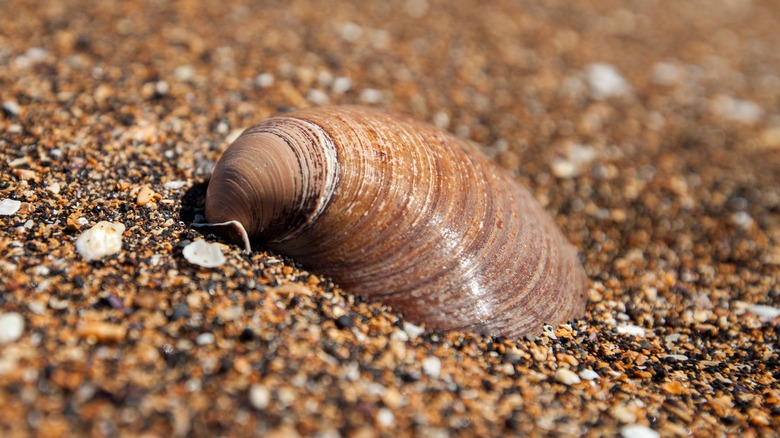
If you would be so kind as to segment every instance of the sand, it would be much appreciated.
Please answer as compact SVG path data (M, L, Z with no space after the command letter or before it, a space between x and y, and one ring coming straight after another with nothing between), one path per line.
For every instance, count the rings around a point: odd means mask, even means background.
M498 436L502 435L685 436L770 436L780 429L780 64L780 6L774 1L607 2L411 1L326 5L319 2L158 1L54 2L5 0L0 21L0 436ZM259 251L249 254L189 224L202 219L207 179L222 151L241 130L266 117L298 107L353 102L403 113L435 124L476 144L529 188L579 250L590 281L587 316L519 340L422 328L385 305L346 293L337 284L282 255ZM77 238L101 221L122 225L120 248L111 236L94 261L76 249ZM226 260L213 268L188 262L183 248L202 238L218 245Z

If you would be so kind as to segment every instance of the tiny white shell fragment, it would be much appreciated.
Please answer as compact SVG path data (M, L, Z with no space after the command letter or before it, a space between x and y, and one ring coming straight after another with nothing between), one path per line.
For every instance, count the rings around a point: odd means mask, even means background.
M192 264L208 268L217 267L223 265L226 261L219 245L215 243L210 243L204 240L197 240L187 245L183 250L184 257Z
M441 361L436 357L428 357L422 361L422 368L424 373L429 376L434 378L439 377L441 370Z
M559 368L555 374L555 380L566 385L571 385L576 384L581 382L580 378L577 374L570 370L565 368Z
M76 242L76 250L85 260L90 261L95 260L118 253L122 247L122 235L125 230L125 226L120 223L101 221L91 228L82 233Z
M249 393L249 400L253 407L260 410L265 409L269 405L271 397L270 391L264 386L259 384L255 384L250 388Z
M171 181L167 182L164 184L164 188L168 190L177 190L183 188L187 183L187 181L177 180L179 181Z
M591 380L599 379L600 377L598 373L594 371L589 369L585 369L585 370L580 371L579 376L581 379L590 381Z
M0 202L0 215L9 216L15 214L19 209L21 205L21 201L9 199L5 199Z
M410 339L415 339L424 332L424 328L408 322L404 322L403 327L404 330Z
M0 315L0 344L3 344L15 341L21 337L24 330L24 318L19 313L13 312Z
M748 307L749 311L757 315L760 319L765 320L770 320L775 318L780 317L780 308L773 307L764 305L755 304Z
M633 336L640 337L646 337L646 332L644 328L635 325L627 324L629 325L617 326L617 333Z
M620 433L623 438L659 438L660 434L646 426L640 425L630 425L621 428Z
M610 64L602 63L594 63L587 66L585 70L586 79L590 87L591 98L598 100L603 100L611 97L627 95L631 93L631 87L616 68Z

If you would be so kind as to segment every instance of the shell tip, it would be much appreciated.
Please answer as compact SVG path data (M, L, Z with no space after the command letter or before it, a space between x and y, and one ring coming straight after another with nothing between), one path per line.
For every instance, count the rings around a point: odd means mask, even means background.
M238 221L233 220L219 223L194 223L190 226L197 228L202 228L215 229L216 233L224 236L230 241L243 243L245 253L251 253L251 246L248 234L244 226Z

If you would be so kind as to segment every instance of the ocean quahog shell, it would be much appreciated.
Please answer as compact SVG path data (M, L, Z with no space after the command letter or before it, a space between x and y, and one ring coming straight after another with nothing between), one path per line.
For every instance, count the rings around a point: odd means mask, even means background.
M346 291L383 300L404 314L407 320L446 330L461 330L513 337L541 332L543 324L557 324L582 315L585 307L585 275L574 249L532 195L503 170L465 142L428 124L370 109L358 107L323 107L298 111L266 120L245 131L222 155L209 182L205 215L210 224L231 223L242 233L249 249L249 241L293 258L312 271L329 276Z

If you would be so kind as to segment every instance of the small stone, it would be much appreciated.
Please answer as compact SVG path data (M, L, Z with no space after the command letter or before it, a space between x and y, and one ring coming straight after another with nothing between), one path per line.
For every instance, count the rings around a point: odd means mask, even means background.
M688 360L688 356L679 354L669 354L664 356L664 360L667 362L684 362Z
M424 374L434 378L439 377L441 370L441 362L439 358L435 357L428 357L422 361L422 367Z
M584 369L586 370L582 370L579 374L579 377L584 380L589 380L587 381L598 379L600 378L600 375L596 372L592 370L588 369Z
M191 263L202 267L211 268L223 265L226 261L219 244L214 243L210 243L204 240L198 240L187 245L183 250L184 257Z
M252 385L249 391L249 401L253 407L260 410L265 409L269 405L271 397L270 391L264 386L259 384L254 384L256 385Z
M186 186L187 182L188 181L169 181L164 184L164 188L167 190L178 190Z
M359 97L362 102L368 104L376 104L382 102L382 93L378 90L370 88L366 88L361 91Z
M354 327L355 324L353 318L347 315L343 315L338 317L335 321L337 327L341 329Z
M630 324L625 325L616 327L619 334L623 334L631 336L640 337L646 337L646 332L644 328Z
M46 189L51 193L56 195L60 193L61 187L59 183L55 182L50 184L49 184Z
M386 408L380 408L377 412L377 421L381 426L388 427L393 425L395 420L394 415L390 409Z
M559 368L555 374L555 380L566 385L571 385L576 384L581 382L580 378L577 374L570 370L565 368Z
M17 102L13 101L5 101L2 105L2 109L5 114L12 116L16 116L20 114L21 108Z
M772 307L771 306L755 304L748 307L749 311L757 315L760 319L765 320L771 320L775 318L780 317L780 308Z
M661 389L667 394L676 395L683 393L684 389L680 381L673 381L671 382L666 382L661 385Z
M93 227L83 232L76 242L76 250L85 260L90 261L95 260L118 253L122 247L122 234L125 230L125 226L120 223L114 223L105 221L101 221Z
M77 335L82 338L93 338L101 342L116 342L124 339L126 335L126 328L122 326L115 324L100 322L87 322L79 325L76 330Z
M324 92L320 90L316 89L311 89L307 94L307 99L311 102L317 105L324 105L328 103L329 99L328 95Z
M18 312L11 312L0 315L0 345L18 340L23 334L25 322L23 317Z
M17 200L7 199L3 199L5 200L0 201L0 216L9 216L14 214L18 211L21 206L21 202Z
M185 65L181 65L175 68L173 73L176 80L180 81L185 82L189 81L193 79L195 75L195 68L191 65L187 64Z
M424 328L421 327L408 322L404 322L403 327L404 330L410 339L415 339L424 332Z
M627 426L624 426L620 431L622 438L660 438L660 434L646 426L640 425L631 425Z
M196 339L195 337L195 343L199 345L210 345L214 343L215 338L213 333L207 333L209 332L205 333L201 333Z
M175 321L180 319L189 317L190 313L189 306L185 303L181 303L175 306L171 314L170 319L171 321Z
M143 185L139 191L136 198L136 205L140 206L144 206L152 202L155 202L159 197L149 186Z
M609 64L603 63L594 63L587 66L585 70L586 79L590 87L590 97L596 100L603 100L612 97L627 95L631 93L631 88L626 81L615 67Z
M331 88L332 92L337 94L341 94L345 93L351 89L352 83L351 79L347 77L341 76L334 79L332 83Z
M274 84L274 75L270 73L261 73L255 77L255 84L259 87L264 88L268 88Z

